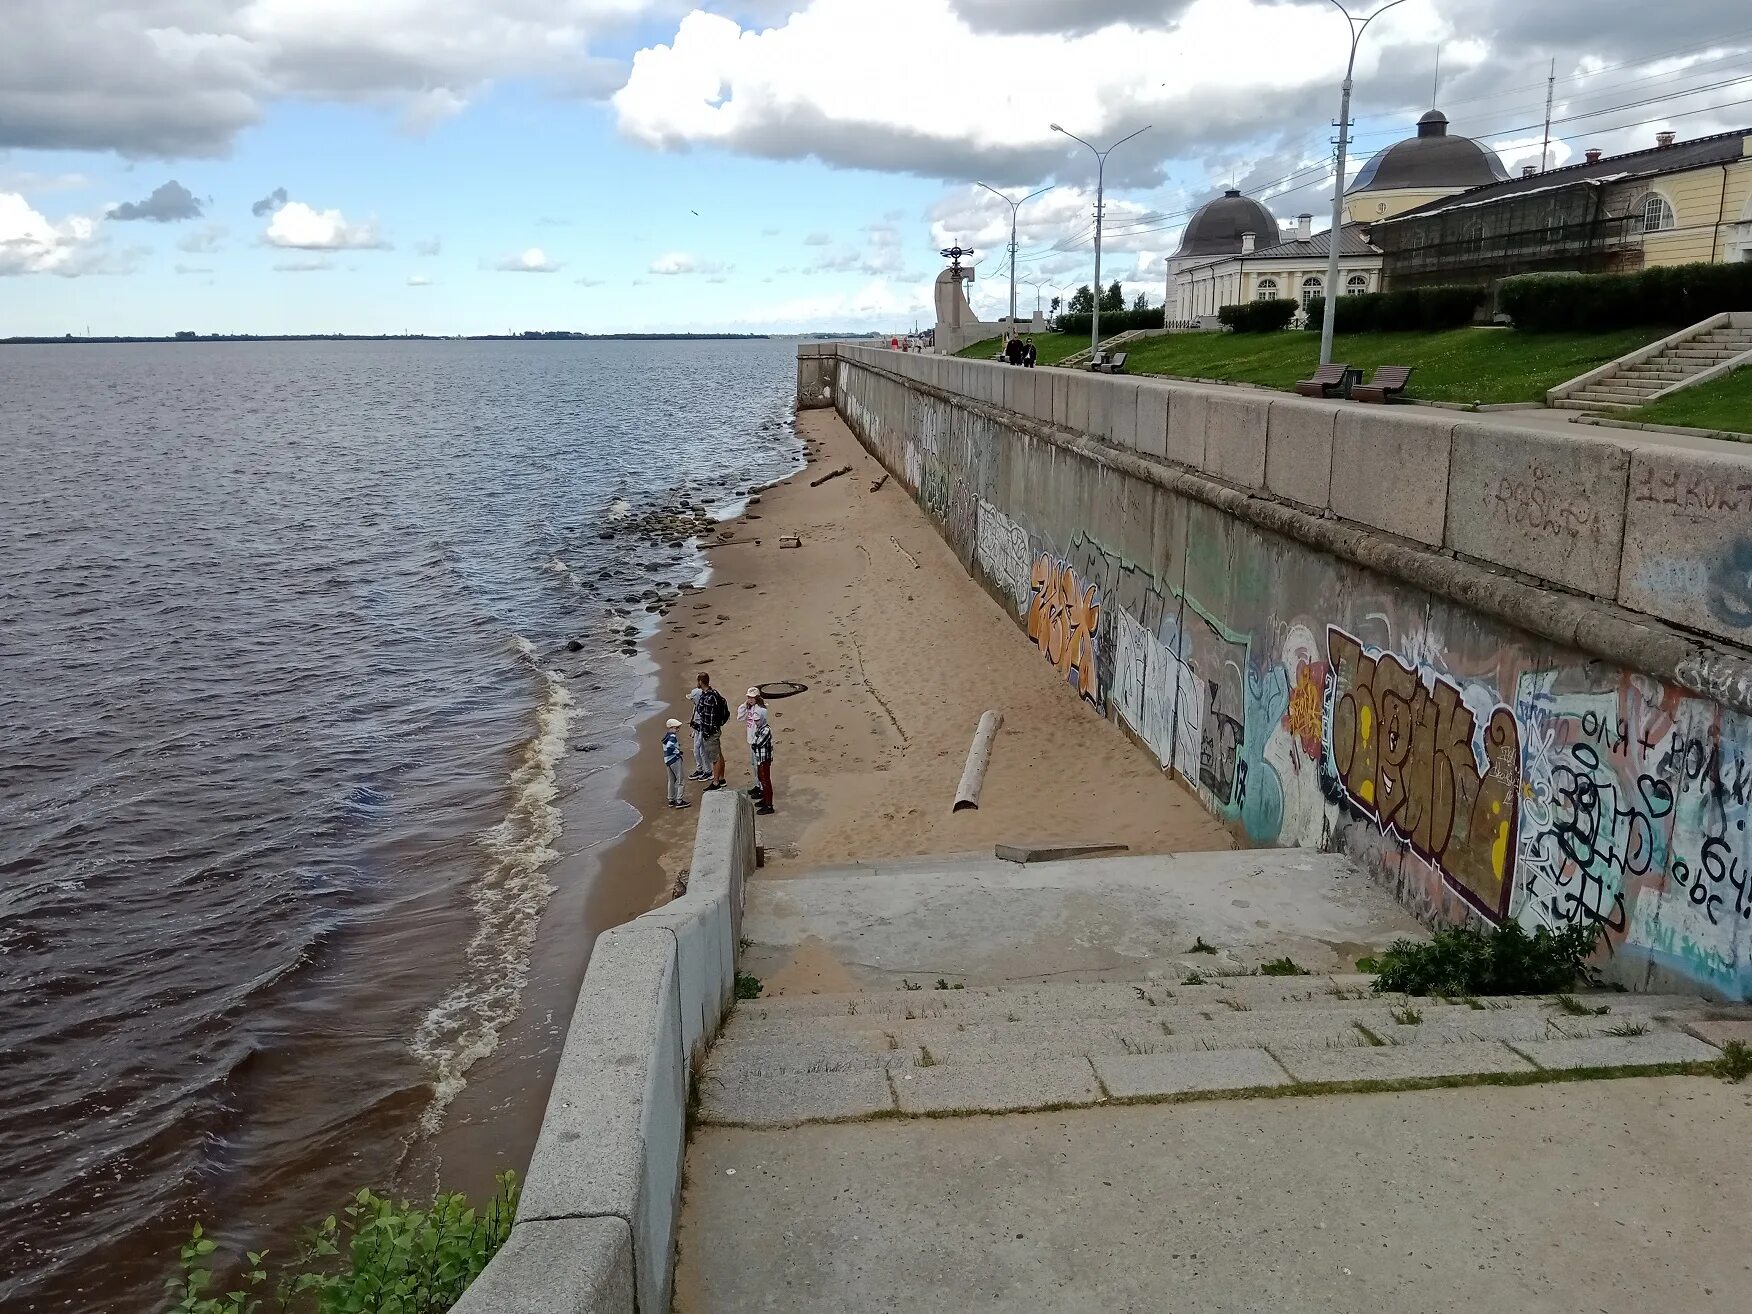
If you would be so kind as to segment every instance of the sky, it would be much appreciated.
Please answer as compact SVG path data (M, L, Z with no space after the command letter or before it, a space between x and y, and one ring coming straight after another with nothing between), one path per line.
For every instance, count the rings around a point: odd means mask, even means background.
M1232 183L1261 196L1283 223L1331 211L1333 119L1350 40L1334 0L370 0L0 0L0 336L198 332L895 331L930 322L930 285L951 242L977 250L973 304L987 318L1007 309L1010 206L977 183L1017 196L1049 188L1019 209L1018 306L1025 313L1091 279L1095 162L1090 150L1051 130L1054 121L1100 147L1148 125L1107 161L1103 277L1161 304L1163 265L1190 210ZM1539 158L1548 75L1556 60L1553 165L1595 146L1610 152L1752 125L1752 8L1725 0L1404 0L1370 24L1357 53L1352 175L1370 153L1407 135L1434 98L1460 132L1490 143L1513 172Z

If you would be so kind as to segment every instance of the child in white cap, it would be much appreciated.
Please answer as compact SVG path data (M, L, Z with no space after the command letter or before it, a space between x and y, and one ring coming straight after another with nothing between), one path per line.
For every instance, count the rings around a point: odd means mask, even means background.
M662 742L663 755L668 777L668 806L672 808L685 808L690 806L684 795L681 765L683 755L677 732L682 726L679 720L671 718L666 721L666 727Z
M745 724L752 762L759 784L761 798L756 813L771 814L774 810L774 795L771 774L773 743L769 717L759 687L750 687L736 713L737 719Z

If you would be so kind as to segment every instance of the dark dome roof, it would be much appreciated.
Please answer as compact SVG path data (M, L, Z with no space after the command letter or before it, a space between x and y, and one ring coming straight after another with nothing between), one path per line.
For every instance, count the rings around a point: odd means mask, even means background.
M1451 188L1456 191L1509 178L1497 154L1469 138L1448 135L1448 119L1434 108L1419 118L1417 136L1395 143L1374 154L1347 190L1347 194L1386 190Z
M1254 232L1256 245L1262 248L1280 240L1277 221L1263 204L1251 198L1245 197L1236 189L1228 189L1223 196L1209 202L1197 211L1187 225L1175 256L1192 256L1235 254L1241 251L1241 235L1246 232Z

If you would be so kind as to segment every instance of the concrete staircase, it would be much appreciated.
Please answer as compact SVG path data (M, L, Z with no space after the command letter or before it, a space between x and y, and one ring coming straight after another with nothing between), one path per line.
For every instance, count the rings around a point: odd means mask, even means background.
M1752 317L1721 315L1641 351L1632 353L1602 370L1596 371L1553 390L1550 400L1552 407L1591 411L1623 411L1642 406L1657 397L1722 373L1734 362L1752 363ZM1734 320L1747 321L1737 327Z
M1367 975L1235 976L1204 978L1194 970L1172 980L950 988L914 981L919 988L759 999L741 1003L699 1073L698 1120L703 1124L767 1127L881 1116L1020 1111L1293 1088L1300 1093L1365 1084L1420 1085L1457 1077L1503 1075L1537 1081L1540 1073L1647 1068L1714 1062L1721 1054L1710 1042L1743 1031L1745 1010L1721 1008L1694 997L1587 993L1568 998L1415 999L1373 992Z
M1124 349L1126 344L1139 339L1155 336L1161 336L1165 330L1161 329L1138 329L1121 332L1101 341L1102 350L1109 353ZM1087 348L1057 362L1057 368L1086 369L1092 361L1092 351Z

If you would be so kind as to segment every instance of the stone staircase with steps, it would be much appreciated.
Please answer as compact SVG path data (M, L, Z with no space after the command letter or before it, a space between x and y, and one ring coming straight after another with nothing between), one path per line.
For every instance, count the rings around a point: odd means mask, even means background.
M1613 993L1447 1000L1374 993L1367 975L1200 977L1190 973L1178 979L1071 984L901 989L757 999L740 1003L699 1071L697 1119L703 1125L770 1127L871 1117L1009 1112L1281 1090L1305 1093L1373 1085L1414 1086L1470 1077L1521 1079L1714 1063L1727 1040L1752 1036L1752 1012L1691 997Z
M1163 335L1164 329L1137 329L1122 332L1102 341L1102 351L1109 353L1124 349L1126 344L1145 338ZM1092 349L1084 349L1056 363L1055 368L1086 369L1092 360Z
M1752 316L1721 316L1715 318L1655 345L1657 350L1642 349L1605 368L1553 390L1549 403L1556 408L1590 411L1622 411L1635 409L1668 392L1702 381L1704 375L1743 358L1743 363L1752 365ZM1737 327L1735 320L1747 321Z

